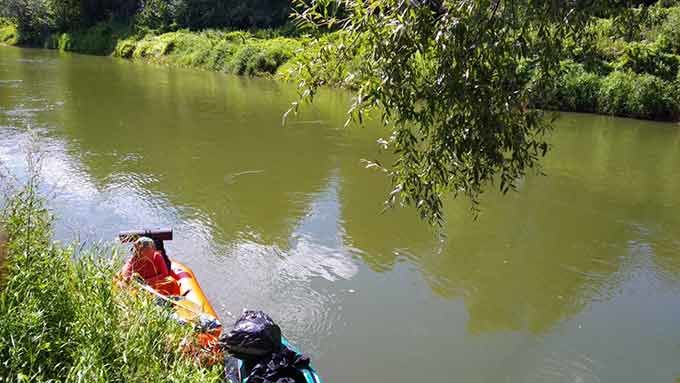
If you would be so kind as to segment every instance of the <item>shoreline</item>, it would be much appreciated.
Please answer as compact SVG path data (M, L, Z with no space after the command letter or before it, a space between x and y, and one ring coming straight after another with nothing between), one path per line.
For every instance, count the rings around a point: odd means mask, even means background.
M132 26L124 24L100 23L83 30L51 34L40 44L19 44L15 28L6 22L0 25L0 43L11 46L50 49L74 53L115 57L133 61L175 67L196 69L236 75L262 77L285 81L294 79L294 74L290 73L296 63L303 62L310 51L314 51L320 42L309 37L284 36L272 30L249 31L230 31L211 29L200 31L183 30L141 36L132 32ZM569 58L564 59L551 84L532 83L535 95L529 100L532 107L549 111L574 112L665 122L680 122L680 71L672 78L662 78L643 71L636 72L629 68L617 68L618 62L628 58L626 48L619 52L603 65L607 68L598 74L584 64ZM668 53L667 57L677 61L680 69L680 55ZM533 79L533 73L526 71L522 75ZM652 46L657 43L647 43Z

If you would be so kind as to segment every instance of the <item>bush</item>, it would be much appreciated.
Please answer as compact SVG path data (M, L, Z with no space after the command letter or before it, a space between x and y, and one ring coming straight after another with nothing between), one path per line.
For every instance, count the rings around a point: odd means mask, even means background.
M117 42L117 43L114 49L113 55L118 57L125 58L132 58L134 52L136 48L137 41L133 39L125 39Z
M664 21L658 29L657 43L660 47L662 49L669 52L669 53L680 54L680 5L669 9Z
M113 51L114 55L121 57L147 60L164 64L226 72L243 75L274 74L278 68L290 59L301 45L299 40L287 38L277 38L269 40L254 39L250 33L241 31L231 32L208 30L199 33L184 31L171 32L156 36L148 35L140 40L129 39L120 41Z
M573 65L563 64L563 72L562 77L558 83L558 88L556 94L556 101L561 109L583 112L596 112L598 109L598 96L600 91L601 81L600 77L596 74L585 71L582 65L572 64Z
M559 72L549 82L533 80L532 105L536 107L555 110L561 110L581 112L598 112L598 96L601 84L601 78L596 74L586 71L583 65L572 61L565 61L561 63Z
M629 69L637 73L647 73L671 81L675 78L680 67L680 56L664 52L657 44L651 44L635 42L627 45L621 55L613 65L615 69L622 70Z
M55 382L158 382L162 381L185 382L219 382L221 375L220 366L210 369L201 368L183 356L179 348L179 343L189 330L173 321L167 310L153 304L143 296L133 297L114 288L112 278L120 263L105 252L74 255L73 248L61 248L50 241L50 216L32 190L28 189L14 197L1 217L9 236L8 251L7 279L0 291L0 376L8 381Z
M142 33L162 33L178 29L177 19L185 7L185 2L182 0L143 0L140 5L140 10L135 16L134 20L135 28Z
M18 43L19 38L17 29L15 25L6 21L0 21L0 43L10 45L14 45Z
M44 47L51 49L57 49L63 51L70 51L82 53L101 55L106 55L112 53L116 47L116 41L128 34L128 27L125 25L119 25L107 23L99 23L92 27L71 32L59 33L52 34L45 40Z
M4 0L1 4L0 15L6 16L16 27L16 38L18 43L27 44L31 44L42 43L43 40L55 26L52 11L48 0Z
M254 68L252 63L256 56L260 55L260 50L256 47L252 45L246 45L239 49L234 55L229 65L229 70L233 73L241 75L246 74L253 74L254 72L247 73L253 70Z
M600 112L611 114L639 118L669 120L678 115L678 105L673 95L673 85L657 77L647 74L636 74L630 71L622 72L618 71L612 73L603 80L599 98Z

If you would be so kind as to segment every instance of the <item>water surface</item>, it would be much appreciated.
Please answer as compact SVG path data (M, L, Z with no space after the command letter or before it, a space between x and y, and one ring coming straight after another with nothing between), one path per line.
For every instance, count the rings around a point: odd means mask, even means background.
M56 237L67 242L76 238L89 244L112 239L117 231L137 227L173 226L176 239L168 245L171 255L191 265L225 323L244 308L266 309L282 326L289 338L312 356L323 377L330 382L672 382L680 376L680 126L585 115L563 114L552 137L554 148L544 162L546 176L531 175L520 181L518 192L503 196L491 191L482 198L482 212L475 222L465 200L446 204L447 223L440 233L424 225L410 209L382 212L382 200L390 188L386 177L363 168L360 159L386 158L374 141L387 133L376 127L342 129L348 97L343 92L325 91L316 104L282 128L281 116L296 96L293 86L284 83L133 63L107 58L0 47L0 174L20 179L26 175L26 152L39 153L44 190L56 215Z

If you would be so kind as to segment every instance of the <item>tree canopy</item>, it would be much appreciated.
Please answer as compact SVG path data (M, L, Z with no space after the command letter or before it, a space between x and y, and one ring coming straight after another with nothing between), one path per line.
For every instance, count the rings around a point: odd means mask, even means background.
M527 104L538 84L554 74L567 41L577 39L594 16L608 14L631 4L623 2L600 1L408 0L297 0L297 22L312 31L341 30L335 36L297 67L302 100L312 100L318 88L325 85L351 86L357 90L349 113L351 120L361 123L367 110L379 110L382 123L389 128L389 135L378 144L397 155L392 165L369 161L367 166L381 169L390 176L394 186L386 203L414 205L422 217L433 223L442 222L442 199L448 194L468 196L475 208L480 195L489 184L495 184L504 192L515 188L519 179L532 169L540 171L539 160L549 149L546 137L552 121L540 111L529 108Z

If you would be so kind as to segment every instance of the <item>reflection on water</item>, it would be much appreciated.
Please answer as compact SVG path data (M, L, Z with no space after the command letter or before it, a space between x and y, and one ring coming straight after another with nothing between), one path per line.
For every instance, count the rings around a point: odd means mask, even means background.
M410 209L382 212L382 200L389 189L388 179L361 167L360 158L390 159L378 151L374 141L385 133L378 128L343 129L346 93L326 91L313 106L282 128L281 116L295 97L293 86L276 82L141 65L111 59L0 47L0 166L15 177L25 177L25 152L35 150L42 154L43 187L57 216L56 237L89 241L112 238L119 229L148 226L174 226L176 235L168 251L193 266L207 293L227 322L244 307L269 310L295 342L311 353L328 381L378 381L405 382L418 380L478 382L500 381L527 382L670 381L680 375L677 322L680 317L680 219L677 214L680 201L679 126L582 115L564 115L553 137L554 150L545 160L546 177L530 176L520 182L519 192L505 196L490 191L483 197L481 217L474 221L464 200L447 203L447 223L439 232L422 224Z

